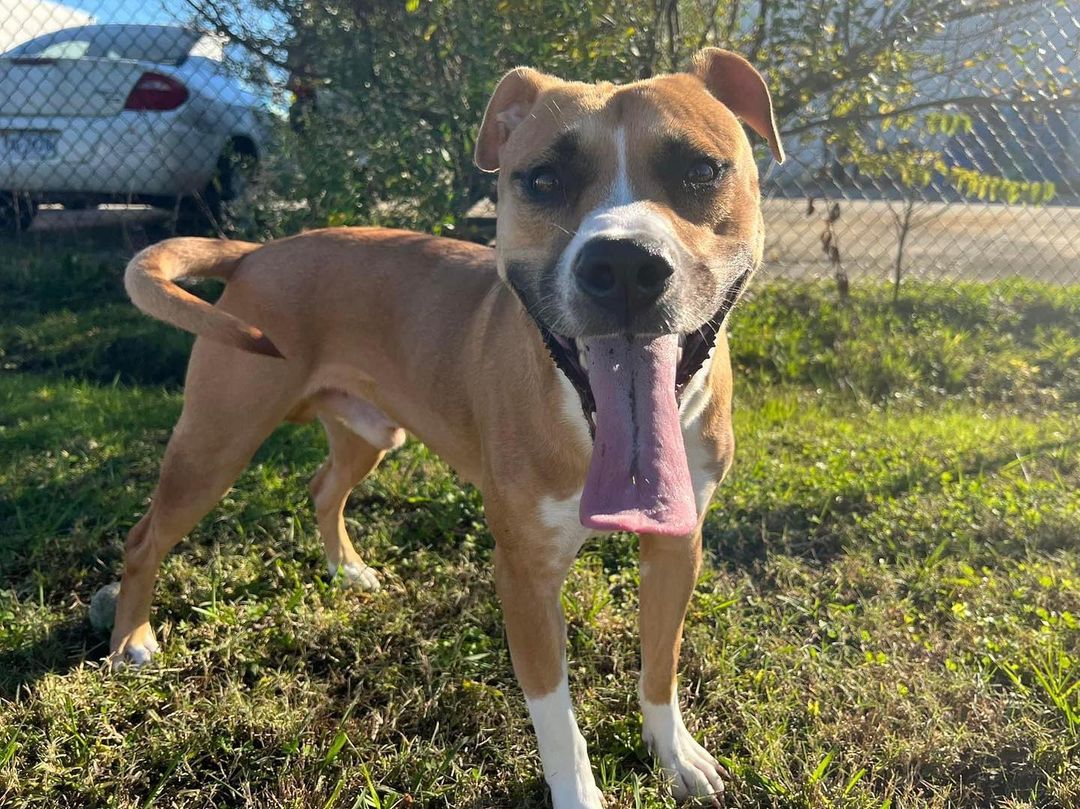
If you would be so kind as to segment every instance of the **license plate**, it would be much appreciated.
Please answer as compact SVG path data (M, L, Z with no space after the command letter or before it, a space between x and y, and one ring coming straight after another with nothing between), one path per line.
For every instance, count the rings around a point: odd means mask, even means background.
M0 159L15 160L40 159L47 159L55 156L59 133L54 131L36 130L7 130L0 132Z

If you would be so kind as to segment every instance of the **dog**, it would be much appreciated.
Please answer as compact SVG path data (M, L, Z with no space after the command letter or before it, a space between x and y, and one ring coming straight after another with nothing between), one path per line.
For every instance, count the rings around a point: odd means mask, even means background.
M149 510L129 533L111 646L114 662L140 666L158 649L149 618L153 586L162 558L221 498L267 436L282 420L323 422L331 451L310 485L330 573L369 591L380 582L346 535L342 513L348 494L411 432L481 491L494 545L494 577L516 675L525 695L555 809L592 809L604 805L571 707L560 586L584 541L599 534L630 531L640 536L641 669L639 687L644 737L675 797L717 799L724 789L722 768L686 729L676 694L677 667L685 612L701 565L701 528L710 498L732 463L731 370L723 324L762 259L764 236L757 167L740 119L767 141L775 161L784 159L769 92L760 74L739 55L709 47L695 56L691 70L623 85L568 82L524 67L503 76L485 110L474 158L484 172L498 172L497 242L492 248L410 232L370 228L325 228L263 245L197 238L171 239L141 251L126 269L125 284L133 303L150 315L198 335L190 358L182 413L169 442ZM176 280L197 275L228 280L222 296L213 306L181 289Z

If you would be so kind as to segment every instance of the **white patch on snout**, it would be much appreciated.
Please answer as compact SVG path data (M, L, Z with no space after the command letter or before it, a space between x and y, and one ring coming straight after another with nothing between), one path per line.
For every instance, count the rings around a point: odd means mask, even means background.
M672 266L677 266L685 253L668 219L659 213L648 202L636 201L618 205L603 205L595 209L586 216L560 257L559 264L559 281L568 280L578 254L587 242L595 238L616 239L631 239L656 250L659 255Z
M613 134L616 150L616 173L615 180L608 204L612 206L627 205L634 201L629 174L627 149L625 129L621 126L616 128Z
M613 133L616 161L616 172L613 184L604 202L585 216L571 240L561 254L557 267L556 283L562 311L569 311L570 300L577 293L573 276L573 267L579 253L587 242L595 238L634 240L653 249L672 267L680 266L687 257L687 252L680 242L669 220L648 203L636 200L630 179L625 128L617 127Z
M604 805L602 796L596 785L588 757L586 742L579 729L574 716L565 668L561 682L553 692L542 697L526 700L537 738L545 779L550 787L553 809L601 809Z

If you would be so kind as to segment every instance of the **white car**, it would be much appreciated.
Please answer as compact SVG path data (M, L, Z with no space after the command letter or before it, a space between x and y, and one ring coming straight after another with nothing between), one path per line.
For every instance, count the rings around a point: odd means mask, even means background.
M180 209L192 223L219 215L221 203L237 196L265 148L268 130L265 106L224 70L222 41L184 27L144 25L92 25L66 29L36 38L0 55L0 232L28 228L39 203L61 203L74 208L123 200L171 207L180 198Z

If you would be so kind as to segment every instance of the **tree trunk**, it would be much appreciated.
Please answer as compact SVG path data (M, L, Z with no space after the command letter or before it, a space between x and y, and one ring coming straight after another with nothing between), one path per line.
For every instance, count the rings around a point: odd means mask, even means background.
M896 256L894 266L894 286L893 303L898 304L903 273L903 262L905 245L911 226L912 215L914 206L914 199L906 200L902 219L898 219L898 240Z

